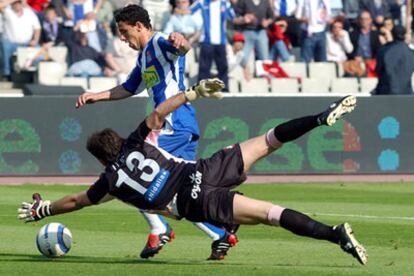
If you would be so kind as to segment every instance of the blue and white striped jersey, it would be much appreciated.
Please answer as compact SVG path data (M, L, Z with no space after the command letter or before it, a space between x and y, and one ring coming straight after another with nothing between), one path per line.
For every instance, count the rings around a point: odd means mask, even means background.
M200 41L206 43L215 45L226 44L226 19L233 19L236 17L235 13L228 0L198 0L193 3L191 7L191 12L194 13L201 9L202 13L203 21L203 32Z
M155 107L167 99L185 90L184 78L185 62L185 58L168 40L168 35L156 31L153 36L143 50L139 54L136 65L126 80L122 85L128 91L135 94L140 93L146 89L153 101ZM162 131L163 134L171 134L175 131L187 131L192 133L198 138L199 134L199 130L195 115L195 111L191 104L187 103L166 117L166 124Z

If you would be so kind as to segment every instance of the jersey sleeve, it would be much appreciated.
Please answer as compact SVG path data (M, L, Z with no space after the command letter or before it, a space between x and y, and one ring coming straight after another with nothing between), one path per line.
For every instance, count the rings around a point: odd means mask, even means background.
M123 88L132 94L135 94L140 93L144 90L145 86L141 75L141 67L137 64L131 72L128 77L126 81L122 84Z
M158 44L162 52L167 52L172 54L176 56L182 55L178 49L172 45L172 43L163 37L159 37L159 38L157 41Z
M91 186L90 187L87 192L87 196L92 203L94 204L98 204L101 199L109 192L109 184L107 178L106 178L104 173L102 173L97 181Z
M146 121L145 119L137 128L137 129L132 132L128 137L126 141L127 148L128 147L133 147L137 145L138 144L143 144L146 138L151 131L151 129L147 126Z

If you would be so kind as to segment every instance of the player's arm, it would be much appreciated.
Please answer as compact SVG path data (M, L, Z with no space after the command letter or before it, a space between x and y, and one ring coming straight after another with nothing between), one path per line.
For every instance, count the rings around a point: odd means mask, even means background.
M164 120L167 115L173 112L181 106L189 101L195 101L199 97L203 97L217 99L221 99L223 96L220 90L224 89L224 84L220 79L214 78L216 79L210 79L202 80L196 85L188 89L184 93L180 93L171 97L157 106L153 112L146 118L146 124L149 129L161 129L164 123Z
M18 210L18 218L26 222L38 221L48 216L50 216L67 213L79 210L85 207L93 205L93 204L89 198L86 191L84 191L79 193L66 196L58 200L53 202L47 201L42 200L41 196L37 193L33 194L33 202L31 203L23 202L21 206ZM106 202L114 198L112 196L106 195L97 203Z
M190 42L181 34L177 32L173 32L169 35L168 40L178 51L182 55L187 53L192 47Z
M81 95L78 98L76 102L76 108L80 108L86 104L90 104L101 101L108 101L119 100L127 98L132 96L133 94L125 89L123 85L119 85L109 90L96 93L86 91Z

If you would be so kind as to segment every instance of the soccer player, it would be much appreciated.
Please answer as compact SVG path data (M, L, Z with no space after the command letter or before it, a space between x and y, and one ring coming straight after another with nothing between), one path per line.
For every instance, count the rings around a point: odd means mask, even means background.
M140 93L146 89L153 100L155 107L173 95L185 90L184 77L185 54L191 49L190 45L180 33L172 33L168 36L159 32L153 31L147 10L137 5L129 5L115 12L115 18L122 40L128 43L130 47L140 52L136 66L130 74L126 82L109 90L98 93L85 92L77 100L76 107L81 107L86 104L99 101L124 99ZM185 104L166 117L166 123L156 140L157 145L174 156L189 160L196 160L196 149L199 137L199 131L194 109L190 104ZM174 232L165 220L160 215L141 212L150 226L151 230L146 244L140 255L143 258L153 257L166 243L174 238ZM234 233L230 232L207 223L198 222L196 226L213 239L210 260L219 260L223 259L230 247L238 241Z
M200 97L220 98L222 93L216 92L224 87L224 83L216 79L203 81L198 85L163 102L124 140L115 131L108 129L96 132L88 139L87 148L105 167L105 171L95 183L86 191L64 197L54 202L43 201L39 194L34 194L32 203L23 202L18 211L18 217L27 222L39 220L45 217L69 212L117 198L140 209L150 210L179 219L184 218L195 222L206 221L215 225L244 224L263 224L282 227L298 235L329 241L340 245L343 250L353 256L362 264L368 263L365 248L356 240L348 223L332 226L325 225L299 212L268 202L252 199L229 190L246 180L246 173L253 164L279 148L285 143L296 139L320 125L333 125L337 119L355 108L356 100L355 96L348 96L330 105L327 110L321 113L292 120L281 124L270 130L265 134L231 146L217 152L212 157L192 162L173 157L146 138L154 130L161 129L167 115L181 106Z

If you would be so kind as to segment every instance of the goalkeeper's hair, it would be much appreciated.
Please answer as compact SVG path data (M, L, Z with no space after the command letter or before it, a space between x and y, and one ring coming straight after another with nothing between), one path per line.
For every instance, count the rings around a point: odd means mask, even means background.
M124 139L118 135L118 133L113 130L109 128L107 128L100 131L95 132L88 138L86 147L89 152L99 160L106 165L108 165L116 161L116 159L121 149Z
M138 22L142 23L147 29L152 29L151 22L149 15L147 10L140 6L135 4L130 4L120 9L116 10L114 14L115 20L118 24L121 21L125 22L129 25L133 26Z

